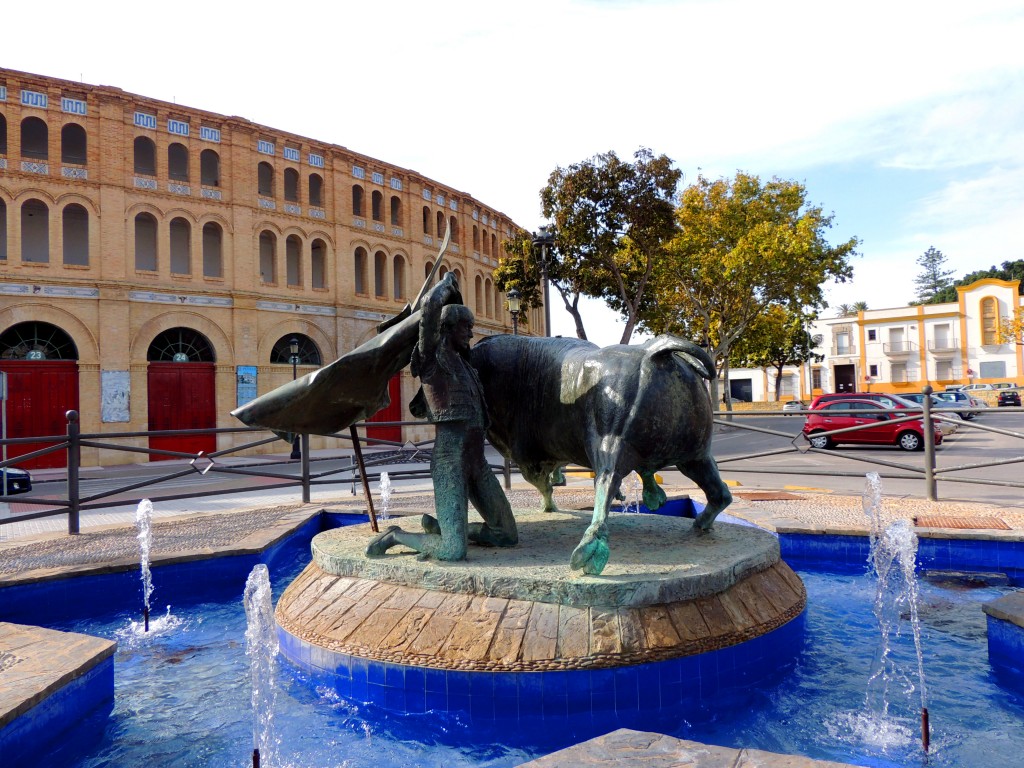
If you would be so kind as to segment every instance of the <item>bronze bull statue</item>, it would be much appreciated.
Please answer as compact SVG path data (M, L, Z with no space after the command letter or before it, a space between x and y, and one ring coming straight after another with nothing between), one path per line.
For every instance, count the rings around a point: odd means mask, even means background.
M667 498L654 479L654 472L672 464L706 494L707 506L694 522L695 529L704 533L732 499L710 454L714 412L704 380L716 374L708 354L689 341L664 334L641 345L618 345L602 348L585 341L563 338L538 338L505 335L486 338L473 347L470 356L483 384L491 420L487 437L503 454L517 463L524 477L543 494L544 510L553 510L551 472L570 463L591 467L595 473L595 497L592 521L571 557L570 565L589 574L600 574L609 559L607 516L622 479L635 469L643 479L645 505L654 510Z

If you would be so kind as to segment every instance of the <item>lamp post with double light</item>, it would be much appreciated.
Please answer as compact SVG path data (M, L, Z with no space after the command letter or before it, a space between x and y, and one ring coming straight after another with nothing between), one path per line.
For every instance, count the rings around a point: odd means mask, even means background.
M555 234L546 226L541 226L532 239L533 247L540 247L540 262L544 308L545 328L544 326L545 336L551 336L551 320L549 300L549 285L547 269L549 250L553 247L555 240Z
M521 294L515 287L507 292L507 297L508 309L512 318L512 323L513 335L518 335L518 317L521 307Z
M290 360L293 368L293 382L297 377L297 365L299 361L299 338L292 336L289 341ZM290 459L301 459L300 437L296 433L293 437Z

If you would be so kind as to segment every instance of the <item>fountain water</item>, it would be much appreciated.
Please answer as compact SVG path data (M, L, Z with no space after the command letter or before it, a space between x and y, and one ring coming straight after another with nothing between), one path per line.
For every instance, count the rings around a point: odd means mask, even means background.
M929 729L926 688L921 641L921 626L918 613L919 586L915 573L918 540L909 522L905 520L887 520L882 507L880 479L878 473L868 473L863 499L864 510L870 521L870 542L869 567L876 581L873 611L879 626L880 638L867 691L866 702L869 711L873 713L885 730L892 722L890 715L891 693L901 690L908 696L918 690L920 701L923 749L927 753L929 744ZM893 641L902 634L904 618L908 618L912 632L917 664L915 685L912 672L908 673L893 657Z
M381 510L380 519L385 521L390 519L389 510L392 491L392 485L387 471L381 473L379 484L379 488L381 500Z
M139 531L137 536L140 546L141 553L140 568L143 585L143 607L144 631L149 632L150 598L153 592L152 578L150 568L150 557L152 541L152 535L151 522L153 509L151 501L144 498L137 506L136 515L136 525Z
M262 760L264 765L273 766L276 761L276 743L273 727L273 721L276 697L275 681L278 649L271 588L268 567L264 564L257 564L247 578L244 593L244 602L247 622L246 637L246 651L250 665L253 745L253 767L259 768Z

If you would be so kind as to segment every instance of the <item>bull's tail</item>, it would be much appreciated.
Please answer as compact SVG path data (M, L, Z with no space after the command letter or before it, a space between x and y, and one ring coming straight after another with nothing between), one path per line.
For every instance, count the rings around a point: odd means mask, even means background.
M716 377L716 372L713 360L705 350L692 342L688 340L666 334L662 334L642 345L647 353L651 358L666 354L675 354L690 365L702 378L710 380Z

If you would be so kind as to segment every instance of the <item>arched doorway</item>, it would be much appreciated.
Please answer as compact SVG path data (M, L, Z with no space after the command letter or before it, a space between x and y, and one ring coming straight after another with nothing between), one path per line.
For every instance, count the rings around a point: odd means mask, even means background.
M215 356L212 346L206 337L193 329L178 327L163 332L154 338L147 351L148 410L150 431L213 429L216 425ZM216 436L212 434L153 436L149 439L150 450L170 451L190 454L211 453L216 450ZM150 461L168 460L179 457L151 453Z
M5 405L7 438L65 435L66 431L66 411L79 409L78 349L68 334L56 326L43 322L32 321L16 324L0 334L0 371L6 374L8 395ZM66 466L66 451L56 452L27 461L20 465L27 469L57 468ZM8 459L44 448L53 443L26 443L7 446Z
M402 420L401 379L401 374L397 374L389 380L388 388L390 400L390 404L367 419L367 438L397 442L402 442L402 426L370 426L375 422L397 422Z

